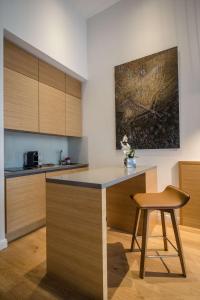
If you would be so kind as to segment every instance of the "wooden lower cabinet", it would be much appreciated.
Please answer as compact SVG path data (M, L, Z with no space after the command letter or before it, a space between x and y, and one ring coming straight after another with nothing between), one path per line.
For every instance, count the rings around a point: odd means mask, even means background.
M180 188L184 190L185 192L189 193L191 197L188 203L181 209L180 220L181 225L189 226L191 227L200 228L200 162L188 161L182 161L180 162L179 163L179 172Z
M31 175L12 178L6 179L6 228L7 238L9 242L28 233L44 225L46 221L46 188L45 173L41 174Z
M9 242L20 237L45 225L46 223L46 178L51 177L63 175L71 173L86 171L89 167L83 167L69 170L64 170L32 175L22 176L11 178L6 179L6 221L6 235Z

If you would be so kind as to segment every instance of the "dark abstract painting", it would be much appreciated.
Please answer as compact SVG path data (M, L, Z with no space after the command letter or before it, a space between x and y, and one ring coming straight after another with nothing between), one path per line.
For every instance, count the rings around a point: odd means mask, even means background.
M135 149L157 149L180 148L179 123L179 105L178 82L178 66L177 47L176 47L137 60L120 65L115 67L115 92L116 114L116 145L117 149L121 148L120 142L125 134L128 136L129 142Z

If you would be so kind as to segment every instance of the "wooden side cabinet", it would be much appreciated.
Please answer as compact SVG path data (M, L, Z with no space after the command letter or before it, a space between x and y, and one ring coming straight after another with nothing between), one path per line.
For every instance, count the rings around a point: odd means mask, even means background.
M181 210L180 219L181 226L182 225L193 227L200 228L200 162L184 161L180 161L179 164L179 172L180 188L190 194L191 198L188 203L189 204L185 205Z
M4 68L4 116L5 120L4 123L4 127L7 129L19 130L24 131L38 132L38 81L9 69Z
M9 242L36 229L44 225L45 225L46 213L46 188L45 173L39 174L10 178L6 179L6 228L7 238Z

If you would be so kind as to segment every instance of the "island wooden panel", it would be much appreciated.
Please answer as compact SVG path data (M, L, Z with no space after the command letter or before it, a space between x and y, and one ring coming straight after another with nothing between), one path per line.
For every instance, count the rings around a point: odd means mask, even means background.
M75 173L84 171L88 170L88 167L82 167L84 168L79 168L68 170L55 171L46 173L46 178L55 177L55 176L59 176L71 173Z
M38 80L38 58L29 53L11 42L5 38L4 43L4 65L5 67L15 71L29 77L33 79Z
M188 203L187 205L186 205L181 209L180 220L181 225L189 226L193 227L200 228L200 162L184 161L180 161L179 166L180 188L190 194L191 198Z
M61 91L65 92L65 73L51 65L41 60L39 60L39 81L43 83Z
M40 132L43 133L53 134L60 135L64 135L66 134L65 125L65 114L66 106L65 93L42 83L39 83L39 124Z
M75 97L80 98L81 98L82 94L82 83L78 80L74 78L67 74L66 75L66 93Z
M82 134L82 105L81 100L75 97L70 95L66 95L66 135L69 136L73 136L80 137Z
M28 77L7 68L4 68L4 126L6 129L10 129L26 131L38 132L39 128L38 123L38 82Z
M146 173L135 177L118 184L106 189L107 203L107 221L109 226L127 232L132 233L135 216L136 207L133 200L130 197L130 195L135 195L136 193L157 192L157 168L146 171ZM151 213L151 220L150 224L152 228L157 220L157 215Z
M59 280L71 288L75 289L81 294L86 295L87 299L107 299L107 253L106 244L107 240L106 219L106 201L105 190L57 184L51 183L47 183L47 275Z
M38 174L36 175L32 175L12 178L6 179L6 230L8 241L10 241L44 225L45 225L46 211L46 193L45 178L45 174Z

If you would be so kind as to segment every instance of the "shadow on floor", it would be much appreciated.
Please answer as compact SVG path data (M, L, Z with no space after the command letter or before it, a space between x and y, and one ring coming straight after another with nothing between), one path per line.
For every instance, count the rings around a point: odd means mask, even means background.
M31 295L30 299L45 300L52 300L56 299L63 300L88 300L88 297L87 299L73 291L69 290L69 289L59 282L57 282L51 278L49 278L46 274L46 262L43 262L43 263L39 265L26 274L26 278L28 279L36 285L36 287L33 291Z
M119 287L120 284L129 270L129 267L127 259L125 254L125 250L122 244L123 243L118 242L116 243L107 245L108 267L108 287Z

